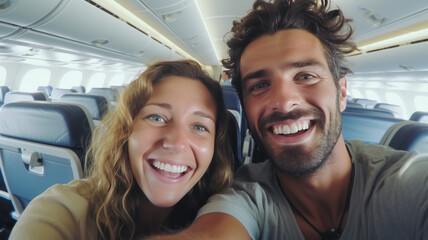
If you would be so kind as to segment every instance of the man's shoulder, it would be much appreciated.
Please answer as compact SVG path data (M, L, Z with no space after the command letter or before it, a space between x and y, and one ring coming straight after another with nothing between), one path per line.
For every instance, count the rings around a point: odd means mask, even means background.
M410 158L418 153L414 152L409 152L400 150L396 150L388 146L377 144L367 144L360 141L353 140L347 142L346 145L353 162L359 163L360 162L367 162L378 163L382 161L387 161L390 163L396 162Z
M254 182L258 182L267 178L268 177L272 176L273 172L272 164L270 160L266 160L266 161L258 163L254 163L246 164L240 167L236 173L235 178L236 180Z

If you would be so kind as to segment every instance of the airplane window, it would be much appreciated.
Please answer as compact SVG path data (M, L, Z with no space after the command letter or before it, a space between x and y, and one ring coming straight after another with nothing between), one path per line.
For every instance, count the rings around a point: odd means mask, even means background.
M59 84L59 88L67 89L71 89L73 86L77 86L81 85L83 74L81 71L77 71L73 70L66 73L62 78Z
M20 91L29 92L33 92L37 91L38 86L42 86L49 85L49 82L51 77L51 73L48 69L36 68L38 69L33 69L27 72L23 78L23 79L19 88Z
M405 106L404 102L401 97L401 96L394 92L388 92L385 94L386 96L387 103L398 105L402 107L403 109L403 114L407 119L409 116L409 115L406 108L403 106Z
M6 79L6 69L2 66L0 66L0 84L1 86L5 85Z
M353 98L364 98L363 94L358 90L356 89L352 89L354 90L350 90L351 94Z
M87 88L87 91L90 91L92 88L97 87L103 87L106 76L106 74L102 73L95 73L90 79L86 88Z
M109 86L119 86L123 85L125 77L123 74L118 74L114 75L109 84Z
M428 111L428 106L427 104L428 100L428 96L425 96L419 95L414 98L414 102L416 111Z
M377 101L380 102L384 102L381 98L375 91L371 90L367 90L366 93L368 99L372 99Z

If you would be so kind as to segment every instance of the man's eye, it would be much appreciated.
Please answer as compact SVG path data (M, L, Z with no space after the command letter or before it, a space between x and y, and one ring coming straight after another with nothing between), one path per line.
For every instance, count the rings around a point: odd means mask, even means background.
M299 78L297 79L302 80L309 80L315 78L313 75L307 74L303 74L297 77Z
M147 116L146 118L156 122L166 122L164 118L158 115L154 114Z
M254 84L250 87L250 92L252 91L261 89L266 87L270 85L265 81L261 81L259 82L258 82Z

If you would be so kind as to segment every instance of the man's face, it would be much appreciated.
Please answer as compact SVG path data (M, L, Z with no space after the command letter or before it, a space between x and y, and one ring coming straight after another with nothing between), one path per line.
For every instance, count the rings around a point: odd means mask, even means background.
M251 130L258 143L262 143L280 173L291 175L301 175L315 171L329 156L341 133L341 120L340 111L343 111L346 105L346 79L342 78L339 82L339 91L336 87L325 57L322 45L316 37L307 31L295 29L280 30L272 35L265 35L250 43L243 52L240 63L242 78L242 89L244 104Z

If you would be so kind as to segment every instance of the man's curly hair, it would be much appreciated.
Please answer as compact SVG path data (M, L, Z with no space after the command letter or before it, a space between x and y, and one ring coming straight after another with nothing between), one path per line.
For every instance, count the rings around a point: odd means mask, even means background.
M335 81L336 87L338 87L338 81L351 71L345 64L344 55L350 53L356 49L356 45L350 40L353 31L348 22L352 20L345 18L341 10L337 9L331 10L329 4L328 0L276 0L268 2L264 0L256 0L251 11L239 21L234 21L231 31L233 35L227 43L229 50L229 58L222 61L225 68L230 69L232 79L232 85L236 88L242 102L242 88L240 66L241 56L245 49L251 42L264 35L275 34L277 31L289 29L300 29L308 31L317 37L323 45L324 50L329 69L332 74Z

